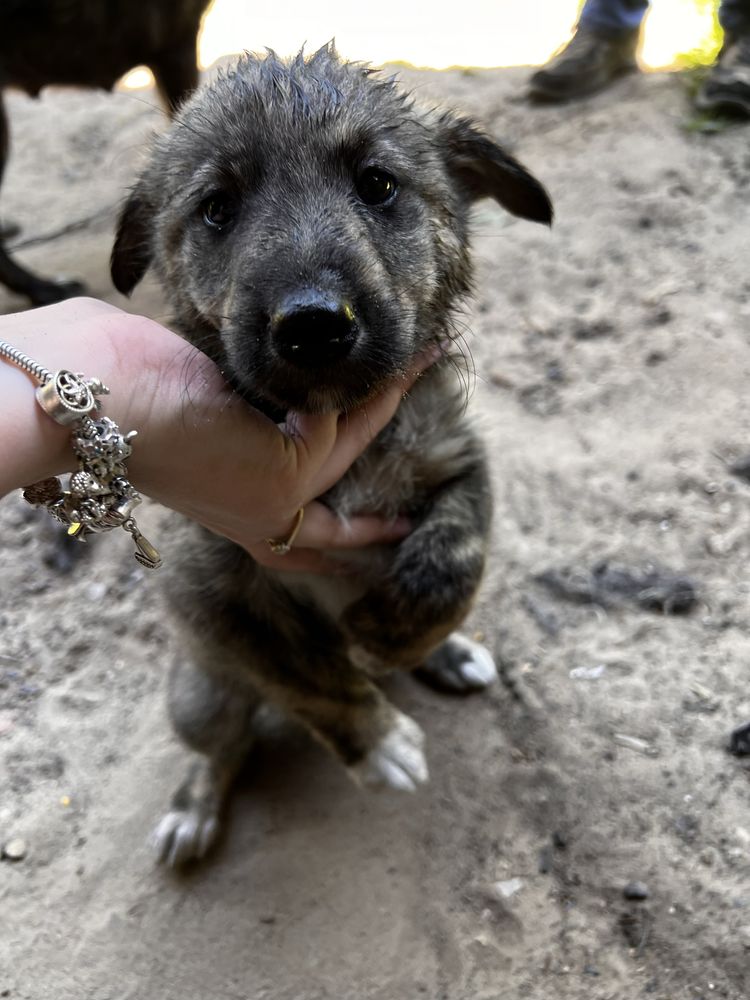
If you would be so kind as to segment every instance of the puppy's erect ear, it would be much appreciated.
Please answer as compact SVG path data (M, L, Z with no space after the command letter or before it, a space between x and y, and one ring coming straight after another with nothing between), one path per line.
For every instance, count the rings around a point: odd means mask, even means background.
M443 134L448 169L470 200L492 197L514 215L537 222L551 224L553 213L551 201L544 187L519 163L468 119L446 116L443 120L444 129Z
M129 295L144 275L151 261L151 225L153 217L152 207L137 188L131 194L121 211L118 222L116 236L111 257L111 275L114 286L123 294Z

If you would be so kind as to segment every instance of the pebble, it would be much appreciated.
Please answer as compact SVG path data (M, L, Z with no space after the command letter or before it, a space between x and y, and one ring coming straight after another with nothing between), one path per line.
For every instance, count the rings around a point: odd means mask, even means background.
M3 846L2 853L2 857L7 860L14 861L20 861L25 857L27 849L25 841L19 838L14 838L9 841Z
M734 475L749 482L750 482L750 455L746 455L736 460L729 465L729 471Z
M90 583L86 590L86 598L92 603L97 603L105 597L108 589L107 584L101 581L95 581Z
M598 680L604 677L606 673L606 664L598 664L594 666L581 666L573 668L569 671L569 675L572 679L589 681L594 680Z
M729 751L736 756L741 756L750 755L750 721L738 727L731 733L729 745Z
M616 744L647 756L656 756L658 752L653 746L646 741L636 737L621 733L613 733L613 739Z
M623 889L623 895L625 899L632 900L644 900L650 897L650 892L646 884L638 881L632 881L625 885Z
M509 899L523 888L523 881L519 878L512 878L507 880L494 883L494 888L498 894L505 899Z
M541 848L538 855L538 872L541 874L547 874L551 872L554 866L554 849L552 845L548 844Z

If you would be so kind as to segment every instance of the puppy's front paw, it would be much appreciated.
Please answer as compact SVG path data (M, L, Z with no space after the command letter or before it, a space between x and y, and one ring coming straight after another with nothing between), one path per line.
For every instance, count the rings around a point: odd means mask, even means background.
M418 677L426 683L441 690L458 693L466 693L487 688L497 677L497 670L492 656L484 646L458 633L453 633L428 659L424 665L416 672Z
M395 724L368 753L364 759L349 769L357 782L370 787L389 787L397 790L413 792L428 779L428 770L423 751L424 733L416 722L402 713L395 713Z
M186 862L204 857L215 841L219 831L218 817L212 812L207 812L196 806L186 809L174 809L165 814L151 835L151 844L157 855L158 861L171 867L178 867Z

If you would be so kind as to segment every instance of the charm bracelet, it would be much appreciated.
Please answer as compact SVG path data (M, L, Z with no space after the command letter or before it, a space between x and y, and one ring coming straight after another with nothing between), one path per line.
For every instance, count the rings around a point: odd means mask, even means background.
M120 526L131 535L135 546L134 558L147 569L157 569L162 561L159 552L141 533L131 512L143 499L128 480L125 461L132 453L131 442L138 432L132 431L123 435L114 421L98 414L101 404L96 397L110 393L98 378L87 379L81 374L62 369L52 373L0 339L0 357L12 362L37 381L36 398L43 411L58 423L71 429L71 441L79 469L70 474L66 489L56 476L32 484L23 490L23 498L33 506L45 508L52 517L67 527L69 535L84 541L89 534L106 532Z

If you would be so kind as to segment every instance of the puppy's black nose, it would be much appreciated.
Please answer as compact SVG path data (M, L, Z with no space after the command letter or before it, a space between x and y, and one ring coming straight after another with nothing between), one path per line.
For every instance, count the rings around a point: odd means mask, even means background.
M309 290L288 297L271 316L271 331L274 345L280 356L290 363L305 368L325 367L342 359L350 352L357 339L358 326L353 308L348 302L325 293Z

